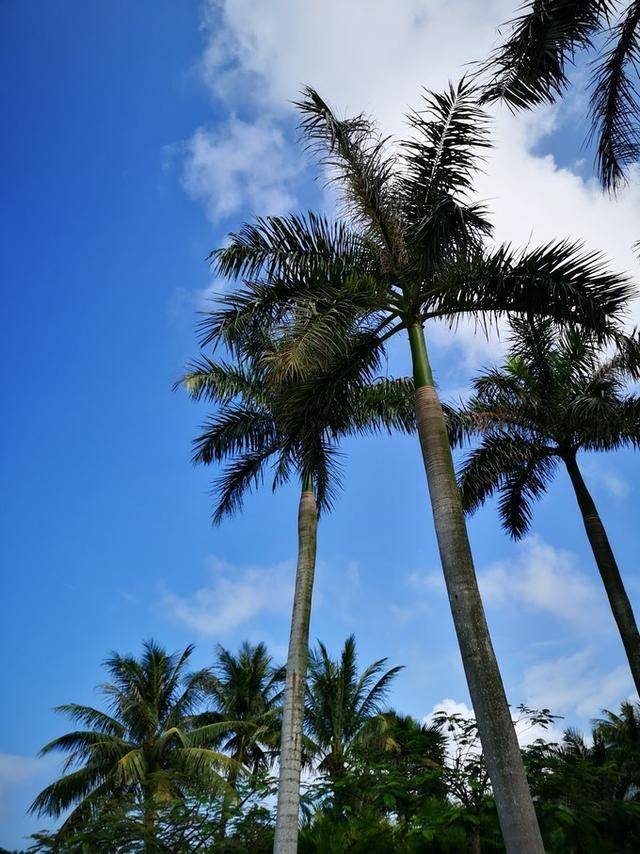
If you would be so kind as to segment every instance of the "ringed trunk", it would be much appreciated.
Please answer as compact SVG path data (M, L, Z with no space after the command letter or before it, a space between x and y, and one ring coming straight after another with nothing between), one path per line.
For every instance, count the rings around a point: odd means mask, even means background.
M273 854L293 854L297 853L301 762L310 618L316 555L317 525L317 506L311 483L307 477L304 482L299 505L298 524L298 556L290 637L287 662L282 724L277 812Z
M463 512L455 475L444 415L433 381L422 325L417 323L408 328L414 373L417 428L425 467L439 551L455 628L484 756L491 781L504 842L508 854L542 854L544 848L501 676L492 644L478 586Z
M601 519L593 499L588 489L577 464L575 453L563 457L569 474L576 496L589 542L625 649L636 690L640 695L640 635L631 604L619 571L618 566Z

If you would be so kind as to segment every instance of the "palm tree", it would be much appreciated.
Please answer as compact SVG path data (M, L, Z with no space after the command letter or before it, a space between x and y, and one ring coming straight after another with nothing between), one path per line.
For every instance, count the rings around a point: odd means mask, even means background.
M284 668L275 667L264 643L252 645L245 640L236 656L219 644L214 669L206 684L206 695L213 705L213 712L207 714L211 722L227 722L232 729L224 738L222 748L238 764L230 770L229 781L233 788L237 778L237 768L246 767L254 774L268 768L277 742L280 728L280 706L282 699L281 684L284 680Z
M219 644L217 648L216 664L206 686L207 699L213 702L214 710L199 716L198 722L217 723L226 722L230 729L222 741L222 748L234 761L234 766L229 770L227 778L231 791L235 792L237 787L238 769L245 766L254 778L260 772L268 768L275 753L281 724L281 708L282 692L279 687L284 679L283 668L275 668L263 642L253 646L245 641L236 656ZM224 837L229 814L227 797L223 805L221 819L221 832ZM252 787L249 791L249 796L256 790Z
M152 641L144 643L141 658L113 653L104 663L111 680L100 687L110 711L72 703L56 708L87 727L56 738L41 750L41 756L57 750L66 753L63 776L40 792L31 806L31 811L56 817L73 808L60 830L61 836L78 826L106 799L133 797L143 810L146 847L152 846L156 809L163 803L184 797L199 786L225 785L220 772L236 766L232 761L210 746L218 740L222 728L217 724L193 727L193 716L203 699L208 673L205 669L189 674L186 669L194 647L188 646L180 653L171 655Z
M324 368L318 393L315 383L300 377L292 366L283 377L272 368L275 358L280 370L286 342L267 341L262 333L252 359L236 365L216 363L207 357L191 365L182 381L193 398L204 398L221 406L195 441L194 461L207 464L232 459L214 487L218 499L214 512L215 523L242 506L244 494L261 481L268 462L274 464L274 489L296 474L301 484L298 518L298 556L283 704L275 851L295 851L297 847L304 704L313 583L315 567L318 511L329 507L337 485L336 452L339 439L352 433L414 428L411 381L383 379L363 385L351 383L351 370ZM378 363L377 354L364 351L359 337L352 337L348 347L360 371L365 360L369 377Z
M320 771L325 772L333 784L344 775L352 748L368 737L373 740L381 730L386 730L388 722L382 714L389 687L393 679L404 668L397 666L385 671L386 658L375 661L358 674L358 666L355 637L351 635L346 640L338 660L332 659L323 643L318 642L317 649L310 653L306 709L306 730L309 740L309 748Z
M526 534L532 520L531 502L544 494L559 464L563 463L570 478L582 516L583 522L628 658L636 689L640 691L640 633L604 525L577 463L578 451L608 451L628 445L640 446L640 396L625 391L625 382L632 376L638 377L639 340L621 338L620 345L613 357L601 359L596 338L571 328L558 334L547 322L513 321L512 351L503 369L493 369L475 379L473 397L456 415L451 414L451 437L458 442L473 434L482 437L481 445L467 456L458 476L464 508L471 513L495 492L500 494L499 510L504 528L517 540Z
M576 2L565 0L533 0L525 5L523 13L509 23L510 35L483 67L490 74L485 96L487 101L502 99L514 110L527 109L543 103L552 103L564 94L569 84L568 71L577 53L596 53L590 84L591 138L596 141L599 178L604 188L614 191L627 180L629 167L640 159L640 97L638 88L640 53L640 1L630 0L622 4L613 0L583 0Z
M345 219L333 223L317 215L260 218L231 235L226 246L211 253L216 274L243 282L210 317L209 333L240 353L251 344L256 329L266 323L282 333L297 365L316 364L327 348L339 353L342 337L341 316L346 313L352 324L361 324L371 350L381 353L390 337L406 329L412 354L417 422L441 558L462 657L508 850L522 854L543 850L521 757L478 589L462 508L457 489L444 417L431 370L423 328L425 323L440 317L453 322L465 314L481 321L506 313L530 312L586 324L603 331L609 316L619 313L632 289L626 279L607 272L600 257L564 241L519 253L505 246L488 252L480 241L491 230L482 206L469 200L473 178L488 142L485 118L477 105L477 94L465 81L443 94L426 94L423 109L409 116L414 136L393 149L365 116L340 120L314 90L306 89L300 105L303 132L333 176L345 209Z

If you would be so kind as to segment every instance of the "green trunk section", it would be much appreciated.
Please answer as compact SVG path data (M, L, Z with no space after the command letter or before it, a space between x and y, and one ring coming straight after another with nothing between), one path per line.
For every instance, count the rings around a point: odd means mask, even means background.
M408 332L411 350L413 369L414 384L416 389L421 387L434 385L433 377L427 351L423 328L420 323L416 323L408 327Z

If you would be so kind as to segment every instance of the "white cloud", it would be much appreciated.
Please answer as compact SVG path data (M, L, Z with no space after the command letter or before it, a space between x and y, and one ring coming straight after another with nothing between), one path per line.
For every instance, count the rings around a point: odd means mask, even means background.
M213 217L237 211L245 199L251 209L268 210L291 200L295 170L281 180L282 170L273 168L272 156L281 163L286 146L276 132L278 117L291 114L289 104L303 84L311 83L341 111L352 113L363 110L376 116L385 132L403 133L406 108L417 105L421 86L439 89L463 73L471 61L483 59L498 41L497 27L513 15L513 0L449 0L409 0L400 6L393 0L349 0L308 0L303 9L297 0L276 0L264 5L245 0L208 0L204 20L207 42L201 65L202 76L216 98L226 98L235 110L241 104L257 116L255 141L249 124L232 118L231 129L223 127L213 139L203 131L196 134L190 165L192 193L204 201ZM595 181L588 180L537 151L560 120L575 114L583 100L578 89L565 105L514 117L504 109L497 109L495 147L477 189L493 209L497 240L521 245L564 237L583 238L591 248L605 250L617 269L638 269L630 247L638 237L636 212L640 201L640 179L617 202L602 194ZM469 327L459 331L458 342L474 365L500 353L500 346L488 345ZM439 344L449 346L448 332L435 332ZM575 139L576 163L582 140Z
M582 460L580 464L584 475L586 479L598 487L602 488L612 497L616 499L623 499L629 496L631 492L631 485L608 464L601 459L591 459Z
M484 601L488 604L514 606L520 609L542 612L569 623L576 629L591 632L601 627L609 627L609 621L601 589L578 569L575 557L569 552L557 549L537 537L530 537L517 547L516 555L507 561L497 562L479 573L479 583Z
M589 717L599 714L602 708L609 707L615 708L622 698L632 696L632 682L627 664L605 669L594 666L591 650L583 650L576 653L537 664L526 670L523 681L523 691L526 703L538 708L545 707L556 713L562 714L573 713Z
M183 184L190 197L203 203L211 220L215 223L248 207L251 214L281 214L295 206L291 186L301 167L300 155L287 141L284 132L266 118L260 118L253 124L232 116L227 122L218 124L212 129L198 128L186 144L186 156L183 175Z
M255 566L237 567L225 562L213 559L209 570L210 582L188 595L180 595L169 591L164 594L162 601L163 606L172 617L204 636L224 636L236 629L256 621L265 616L283 616L290 612L293 591L294 567L291 560L267 566Z

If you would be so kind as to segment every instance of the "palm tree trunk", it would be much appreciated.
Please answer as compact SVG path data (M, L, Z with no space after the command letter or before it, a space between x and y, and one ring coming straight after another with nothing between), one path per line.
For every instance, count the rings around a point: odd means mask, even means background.
M488 628L479 591L442 408L433 382L422 325L416 324L408 328L414 372L417 427L425 466L438 545L454 623L484 755L491 781L506 850L511 854L541 854L544 849L505 692Z
M563 457L575 492L585 528L627 656L636 690L640 695L640 636L630 601L627 594L610 544L603 524L595 504L579 469L574 452Z
M305 478L299 505L298 524L298 556L290 636L286 672L281 739L277 813L273 854L293 854L297 851L301 761L310 618L316 555L317 523L317 505L310 480Z
M148 854L153 854L156 848L155 840L156 807L153 795L148 789L144 792L143 813L143 823L144 851Z
M470 854L482 854L481 841L480 829L476 824L471 828L470 835L470 841L469 850Z

